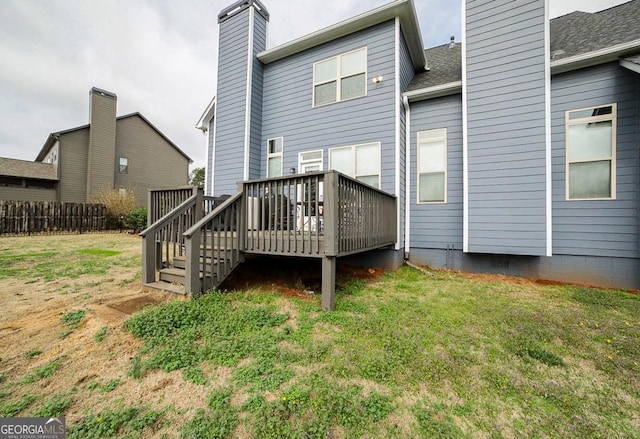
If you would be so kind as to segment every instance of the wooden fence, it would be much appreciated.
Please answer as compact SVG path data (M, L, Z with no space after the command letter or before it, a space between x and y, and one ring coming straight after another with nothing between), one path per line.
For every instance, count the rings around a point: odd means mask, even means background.
M34 201L30 202L22 201L0 201L0 235L20 235L43 234L73 233L103 232L113 228L117 228L117 219L111 220L106 214L106 207L101 204L86 204Z

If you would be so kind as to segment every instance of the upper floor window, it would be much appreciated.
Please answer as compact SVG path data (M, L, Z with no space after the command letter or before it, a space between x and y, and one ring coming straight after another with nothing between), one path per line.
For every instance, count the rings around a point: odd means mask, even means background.
M417 153L418 203L446 202L447 184L447 152L446 129L436 129L434 130L424 131L417 133Z
M126 157L119 157L119 173L124 173L124 174L128 173L128 158Z
M318 62L314 64L313 75L313 106L319 106L364 96L366 95L367 48L365 47Z
M380 188L380 156L380 142L374 143L370 143L343 147L333 148L329 150L329 167L334 170L344 173L372 186Z
M283 176L283 145L284 141L282 136L278 138L274 138L267 141L267 178L278 177Z
M566 192L568 200L604 199L615 199L616 195L616 118L617 108L616 104L566 111Z

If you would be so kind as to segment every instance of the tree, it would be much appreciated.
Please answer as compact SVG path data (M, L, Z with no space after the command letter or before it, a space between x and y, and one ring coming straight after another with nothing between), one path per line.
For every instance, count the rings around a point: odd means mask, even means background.
M189 178L189 184L193 186L199 187L203 187L204 186L205 176L205 170L204 166L199 168L194 168L191 172Z

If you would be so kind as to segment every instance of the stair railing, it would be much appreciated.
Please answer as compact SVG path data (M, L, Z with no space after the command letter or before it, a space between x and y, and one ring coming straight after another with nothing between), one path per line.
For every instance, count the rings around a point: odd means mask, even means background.
M185 244L185 293L190 294L199 294L219 285L233 270L242 260L243 253L244 233L246 229L246 218L244 218L243 199L243 193L239 192L225 201L183 233Z
M142 271L143 283L151 283L156 281L156 270L170 266L175 256L182 256L184 252L185 240L182 234L199 220L203 215L204 197L202 188L197 188L194 195L188 198L140 233L142 240Z

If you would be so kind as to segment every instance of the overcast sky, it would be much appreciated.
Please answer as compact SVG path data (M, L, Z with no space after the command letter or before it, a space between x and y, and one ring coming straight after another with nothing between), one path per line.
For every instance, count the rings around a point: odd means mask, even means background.
M217 47L217 14L235 0L0 0L0 156L34 161L49 133L88 124L89 89L94 86L116 93L118 97L118 116L139 111L194 160L194 166L204 166L206 157L206 138L193 127L215 93ZM271 14L268 47L272 47L385 4L391 0L262 0ZM420 22L425 48L447 43L451 35L460 36L460 0L414 0ZM554 17L578 10L593 12L622 3L628 0L550 0L550 15Z

